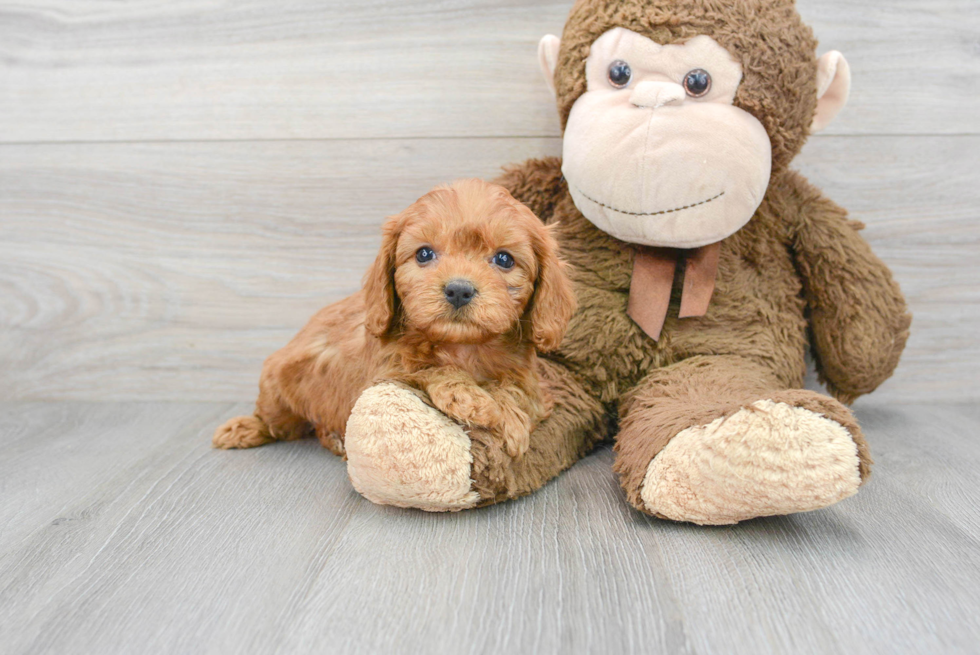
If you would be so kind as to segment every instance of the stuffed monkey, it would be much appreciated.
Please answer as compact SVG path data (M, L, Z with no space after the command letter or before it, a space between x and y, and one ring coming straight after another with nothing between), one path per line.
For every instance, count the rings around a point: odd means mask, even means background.
M532 433L530 451L513 460L481 430L463 430L403 387L382 383L363 392L349 421L346 442L349 475L358 491L375 502L433 510L453 510L489 504L533 492L607 438L615 439L616 467L626 500L638 510L659 517L702 524L728 524L755 517L815 510L854 494L869 475L871 460L862 432L846 404L877 387L894 372L912 321L898 285L858 232L862 226L789 167L810 134L826 126L846 102L850 83L847 62L835 51L817 59L815 39L790 0L578 0L560 38L548 36L540 42L540 62L556 98L563 134L563 157L528 161L508 169L499 181L554 229L572 274L579 306L560 349L544 358L540 371L555 401L555 412ZM813 353L819 375L833 397L802 389L807 348Z

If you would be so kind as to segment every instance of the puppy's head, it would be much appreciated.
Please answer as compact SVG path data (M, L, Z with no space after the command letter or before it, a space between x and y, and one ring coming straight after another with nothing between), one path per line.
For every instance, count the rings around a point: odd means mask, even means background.
M575 305L573 290L557 255L557 243L541 221L502 187L479 180L463 180L431 191L402 213L390 218L383 228L382 250L366 277L367 329L376 336L390 338L404 327L419 331L432 341L477 345L513 329L530 338L541 351L554 350L560 343Z

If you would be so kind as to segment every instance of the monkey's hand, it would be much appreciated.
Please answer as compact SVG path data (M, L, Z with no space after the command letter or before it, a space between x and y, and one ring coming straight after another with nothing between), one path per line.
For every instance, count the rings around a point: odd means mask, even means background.
M549 157L541 159L532 159L520 164L505 167L503 174L494 181L508 190L515 198L523 203L545 223L549 223L556 203L561 197L565 189L561 168L561 158Z
M819 191L797 177L795 190L800 212L791 240L810 312L814 354L820 379L834 396L846 404L873 390L890 377L896 367L908 337L911 320L903 294L888 268L874 253L858 232L864 225L847 219L846 211L820 195Z

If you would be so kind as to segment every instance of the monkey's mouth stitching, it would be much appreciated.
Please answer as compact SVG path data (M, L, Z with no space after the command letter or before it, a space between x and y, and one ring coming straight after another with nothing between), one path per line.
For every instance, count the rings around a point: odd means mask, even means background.
M601 202L589 196L576 187L579 192L587 199L600 206L625 215L636 216L655 216L678 212L709 203L725 195L725 190L715 196L705 200L685 206L672 209L653 212L629 212L621 210Z

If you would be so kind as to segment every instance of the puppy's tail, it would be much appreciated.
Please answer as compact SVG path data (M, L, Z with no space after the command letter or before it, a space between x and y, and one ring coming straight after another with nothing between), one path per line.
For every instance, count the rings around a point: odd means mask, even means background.
M213 448L224 449L242 449L256 447L275 441L267 424L259 416L253 415L249 416L241 416L231 419L219 427L215 432L212 439Z

